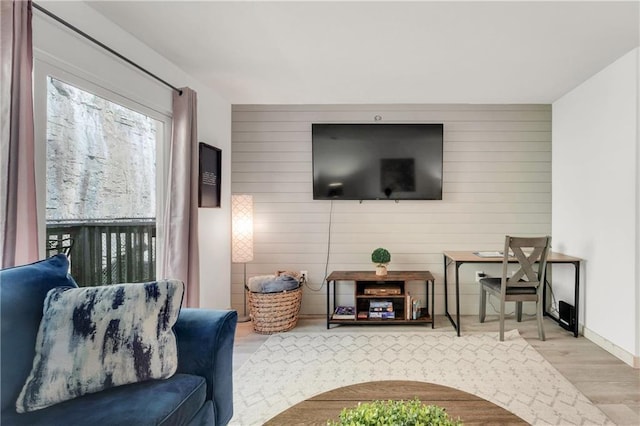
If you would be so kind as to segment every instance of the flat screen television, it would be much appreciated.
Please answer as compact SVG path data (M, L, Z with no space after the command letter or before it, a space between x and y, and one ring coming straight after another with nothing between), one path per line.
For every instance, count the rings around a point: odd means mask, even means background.
M442 200L443 143L443 124L400 124L377 123L361 124L349 124L313 123L312 128L313 196L315 200L339 199L348 200Z

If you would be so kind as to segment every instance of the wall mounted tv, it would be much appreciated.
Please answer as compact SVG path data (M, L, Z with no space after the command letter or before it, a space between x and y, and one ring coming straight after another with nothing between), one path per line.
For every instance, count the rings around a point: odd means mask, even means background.
M339 199L348 200L442 200L443 142L443 124L390 124L386 123L350 124L313 123L312 128L313 187L313 198L317 200Z

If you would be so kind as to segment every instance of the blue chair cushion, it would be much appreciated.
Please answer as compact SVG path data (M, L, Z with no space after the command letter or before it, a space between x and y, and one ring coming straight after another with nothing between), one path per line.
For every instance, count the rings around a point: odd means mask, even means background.
M200 410L189 423L189 426L211 426L216 424L216 420L215 411L213 405L213 401L207 400L204 405Z
M65 254L59 254L50 258L27 265L0 270L0 308L1 344L0 361L1 387L1 407L3 412L11 405L14 412L16 399L27 378L31 369L35 353L35 345L36 337L43 313L43 302L49 290L58 287L78 287L75 282L68 273L69 264Z
M206 382L203 377L187 374L177 374L168 379L149 381L116 387L63 402L43 409L22 414L18 414L15 410L3 412L2 424L12 425L47 426L53 425L96 426L106 425L113 426L178 425L187 425L205 403L206 389ZM211 414L204 412L204 418Z

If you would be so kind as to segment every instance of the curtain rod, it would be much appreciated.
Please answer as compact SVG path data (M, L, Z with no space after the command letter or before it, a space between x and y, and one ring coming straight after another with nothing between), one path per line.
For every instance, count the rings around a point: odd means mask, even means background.
M54 14L36 3L32 2L32 6L65 26L89 40L114 55L160 82L182 95L182 90L172 85L156 75L147 70L101 42L81 30L73 25Z

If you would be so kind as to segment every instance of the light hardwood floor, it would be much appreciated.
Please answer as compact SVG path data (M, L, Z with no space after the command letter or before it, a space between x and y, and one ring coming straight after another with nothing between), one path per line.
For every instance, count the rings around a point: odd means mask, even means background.
M640 425L640 370L634 369L582 336L574 338L572 334L561 328L551 320L545 317L546 342L538 341L535 317L524 315L521 323L508 319L505 325L506 330L517 328L522 336L552 365L568 380L605 413L617 425ZM260 346L270 336L253 333L251 322L238 324L234 354L234 369L239 368ZM488 315L485 323L479 323L476 316L463 316L461 332L484 331L498 331L497 317ZM325 317L301 317L294 332L321 332L326 331ZM331 331L351 331L358 330L395 332L393 331L421 328L417 326L334 326ZM425 333L448 331L455 331L445 316L436 316L436 328L423 327Z

